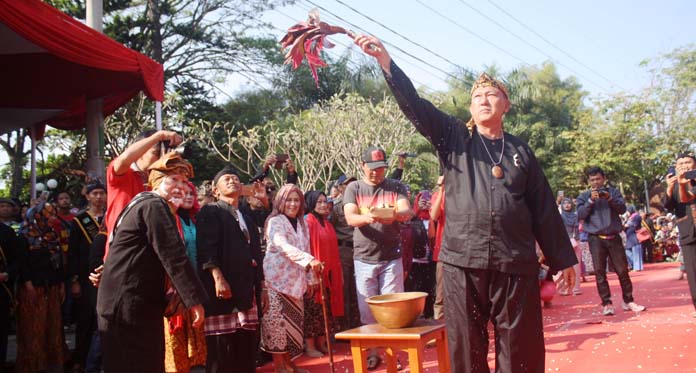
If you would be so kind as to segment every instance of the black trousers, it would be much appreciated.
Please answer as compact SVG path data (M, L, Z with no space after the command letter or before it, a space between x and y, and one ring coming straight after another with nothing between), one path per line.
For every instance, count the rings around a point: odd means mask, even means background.
M653 243L649 240L642 242L641 244L643 251L643 259L644 263L652 263L653 261Z
M7 357L8 338L10 327L10 320L11 300L8 294L2 294L0 297L0 373L5 372L5 365ZM0 289L0 291L5 292L5 289Z
M624 303L633 302L633 289L628 270L628 264L626 254L621 239L618 235L610 240L601 239L600 237L590 234L588 238L588 242L595 270L596 286L603 305L612 304L610 287L607 278L606 270L608 257L614 265L614 269L619 279Z
M343 245L339 245L339 254L342 267L343 281L344 307L344 325L342 325L343 330L361 326L360 315L358 307L353 252L353 246Z
M149 321L142 326L126 325L111 321L99 316L98 321L102 348L103 364L103 373L155 373L164 372L164 326L162 319Z
M683 245L681 248L686 272L692 300L695 310L696 308L696 242L688 245Z
M411 269L405 282L405 291L418 291L428 293L426 300L423 316L427 318L432 318L434 312L433 308L435 295L436 262L421 263L413 262Z
M545 352L538 280L537 275L514 275L491 270L467 269L443 263L443 274L444 296L447 300L444 304L452 373L489 372L487 358L489 342L488 321L492 322L495 332L496 372L514 373L523 372L544 372L545 362Z
M96 310L90 301L86 293L84 293L79 297L74 299L77 314L76 315L76 327L75 332L76 344L73 362L79 364L84 368L86 364L86 359L89 352L91 343L94 333L97 328Z
M253 373L256 368L256 331L238 329L235 333L211 336L206 336L207 352L206 373Z

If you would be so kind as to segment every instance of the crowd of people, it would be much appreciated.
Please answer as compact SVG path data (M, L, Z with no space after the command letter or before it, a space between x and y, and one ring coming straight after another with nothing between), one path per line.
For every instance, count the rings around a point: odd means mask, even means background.
M287 155L268 155L258 175L246 181L235 168L225 167L198 187L190 182L196 170L175 150L182 136L170 131L148 131L107 166L105 181L87 180L75 212L69 193L55 193L50 201L40 197L23 212L18 201L0 198L0 282L3 286L0 314L0 357L5 357L12 309L16 320L17 344L16 372L37 372L68 364L74 372L188 372L194 366L205 366L206 372L252 372L269 354L277 372L304 372L293 361L302 354L316 358L328 353L327 339L335 332L375 322L366 301L370 296L406 291L422 291L429 294L423 316L446 322L452 370L458 372L488 371L489 321L494 325L497 367L502 371L544 371L544 344L541 301L549 280L560 295L579 295L586 276L594 274L602 315L614 315L607 275L614 271L620 280L624 310L645 311L634 299L630 271L642 271L644 263L682 256L693 299L696 291L693 183L683 173L696 168L693 154L679 155L674 172L667 176L666 216L636 211L609 182L600 166L587 170L588 189L572 200L559 193L557 201L531 149L521 140L503 131L502 120L510 105L505 84L483 73L472 87L471 121L465 125L422 99L376 37L358 36L355 43L378 61L403 113L436 148L443 170L434 187L413 193L401 180L408 153L399 153L399 166L388 175L388 154L379 146L367 146L360 156L361 174L339 176L325 191L299 189L297 167ZM278 188L268 174L276 163L286 171L287 182ZM67 349L63 327L75 323L76 345L72 352ZM382 363L377 349L367 355L367 369L375 369Z

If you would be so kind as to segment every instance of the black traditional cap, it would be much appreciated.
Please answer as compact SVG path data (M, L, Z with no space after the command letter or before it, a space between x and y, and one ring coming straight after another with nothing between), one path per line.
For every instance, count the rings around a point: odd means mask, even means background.
M227 166L220 171L215 175L212 186L215 187L220 178L225 175L232 174L230 175L235 175L239 177L239 175L238 171L234 168L230 166Z
M12 205L16 207L17 206L18 206L14 200L10 198L0 198L0 203L4 203Z
M684 151L686 152L682 152L677 155L677 159L684 158L690 158L696 161L696 157L693 152L689 151Z
M383 149L376 146L369 146L363 153L362 157L362 161L372 170L379 168L388 166L387 161L386 153Z
M344 174L345 175L341 175L336 182L336 185L340 185L347 184L358 179L354 178L356 177L350 176L350 177Z
M101 189L105 191L106 191L106 187L100 182L99 181L95 182L87 184L86 189L86 193L88 194L97 189Z

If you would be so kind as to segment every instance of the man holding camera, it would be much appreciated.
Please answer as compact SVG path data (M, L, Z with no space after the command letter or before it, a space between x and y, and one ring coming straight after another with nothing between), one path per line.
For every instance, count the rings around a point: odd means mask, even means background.
M588 241L595 270L597 289L602 302L604 316L614 315L614 309L612 304L610 288L606 277L607 259L611 259L619 279L623 297L622 308L627 311L641 312L647 308L634 302L632 283L629 276L627 259L621 239L619 235L623 229L620 215L627 210L623 197L618 189L606 185L606 178L603 170L599 167L592 167L587 171L588 179L591 189L580 194L577 199L577 211L579 220L584 220L584 230L589 234Z
M689 171L696 171L696 156L692 153L683 153L677 156L676 166L673 171L671 168L666 178L667 183L665 208L675 214L677 223L679 230L679 238L693 304L696 310L696 227L694 226L696 214L696 197L693 192L693 188L696 184L693 179L689 178ZM696 312L692 315L696 318Z

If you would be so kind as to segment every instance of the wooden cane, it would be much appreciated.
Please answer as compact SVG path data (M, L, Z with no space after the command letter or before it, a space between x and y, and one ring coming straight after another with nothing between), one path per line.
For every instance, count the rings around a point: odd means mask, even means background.
M319 283L321 294L322 306L322 310L324 321L324 325L327 347L329 354L329 358L330 372L334 373L334 363L332 346L331 341L331 336L329 328L329 322L327 306L327 300L325 288L323 282L323 273L320 273L318 277L319 277Z

